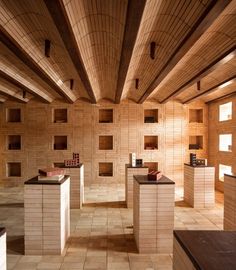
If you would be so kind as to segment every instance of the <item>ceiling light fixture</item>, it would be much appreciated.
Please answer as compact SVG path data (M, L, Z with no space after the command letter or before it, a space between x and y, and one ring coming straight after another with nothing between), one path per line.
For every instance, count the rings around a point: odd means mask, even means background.
M73 90L74 83L74 79L70 79L70 89Z
M199 80L197 83L197 90L200 91L201 89L201 84Z
M139 87L139 79L137 77L135 80L135 89L138 89Z
M50 56L51 43L50 40L46 39L45 42L45 56L49 58Z
M151 42L150 45L150 55L151 59L155 59L156 44L156 42Z

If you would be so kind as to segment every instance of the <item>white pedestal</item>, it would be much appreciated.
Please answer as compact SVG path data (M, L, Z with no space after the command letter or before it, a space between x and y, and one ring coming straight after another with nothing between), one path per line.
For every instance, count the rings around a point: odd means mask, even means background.
M148 173L148 167L133 167L127 164L126 165L126 173L125 190L125 197L127 208L133 208L133 186L134 180L133 176L136 175L147 175Z
M226 175L225 173L224 178L224 230L236 231L236 175Z
M191 206L195 208L209 208L214 207L215 203L215 168L206 166L193 166L186 164L184 166L184 201L188 203Z
M70 177L65 175L64 179L58 182L37 181L37 177L25 182L24 189L24 193L25 229L25 255L48 255L61 254L65 246L67 240L70 234Z
M79 208L81 209L84 202L84 165L80 163L78 167L64 167L65 171L65 174L70 176L70 206L73 210L75 208Z
M0 228L0 270L5 270L7 269L6 254L7 253L6 246L6 232L5 228Z
M134 207L133 214L134 236L139 253L172 253L173 247L174 212L174 203L175 197L174 193L175 187L174 182L164 176L159 181L148 181L146 176L134 176Z

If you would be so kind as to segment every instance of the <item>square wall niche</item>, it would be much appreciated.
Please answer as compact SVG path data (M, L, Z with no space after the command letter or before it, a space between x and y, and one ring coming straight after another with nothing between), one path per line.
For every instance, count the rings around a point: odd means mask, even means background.
M99 123L113 123L113 109L99 109Z
M7 110L7 122L17 123L21 122L21 109L17 108L10 108L8 109Z
M8 150L21 150L21 136L19 135L8 135Z
M99 150L113 150L113 136L99 136Z
M144 150L157 150L158 148L158 136L144 136Z
M157 171L158 169L158 162L144 162L144 166L148 167L150 173L152 171Z
M54 142L53 146L54 148L52 149L57 150L67 150L67 136L54 136Z
M99 176L106 177L112 177L113 175L113 163L107 162L101 162L103 163L99 163Z
M67 115L67 109L63 108L63 109L61 108L59 109L54 109L53 118L53 122L56 123L66 123L68 122Z
M158 123L158 109L145 109L144 112L144 123Z
M189 123L203 123L203 109L190 109L189 112Z
M19 162L10 162L8 163L7 164L7 176L10 177L21 177L21 163Z
M189 136L189 149L193 149L191 150L195 149L196 150L203 149L203 136Z

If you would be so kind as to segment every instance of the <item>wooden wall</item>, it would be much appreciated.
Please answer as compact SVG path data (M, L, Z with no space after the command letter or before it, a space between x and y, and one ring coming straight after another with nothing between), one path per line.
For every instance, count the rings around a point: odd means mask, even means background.
M232 172L236 174L236 96L223 99L216 102L209 103L209 132L208 130L209 136L209 164L215 166L216 172L216 188L221 191L223 191L223 182L219 180L219 164L222 164L232 166ZM230 120L219 122L219 105L226 103L232 101L233 102L232 120ZM232 152L225 152L219 151L219 134L232 134Z
M130 101L125 101L118 105L105 102L99 104L93 105L79 101L74 104L69 104L61 103L57 101L49 105L36 102L31 100L28 104L22 104L11 102L7 102L0 105L0 115L1 119L0 136L1 157L0 162L0 174L1 184L9 185L20 183L31 177L36 175L39 168L52 165L55 162L62 162L66 159L72 158L72 152L79 152L81 161L85 166L85 185L92 183L101 183L104 181L114 183L124 183L125 175L125 164L129 162L129 153L134 152L137 154L137 158L141 158L147 162L158 162L158 169L173 180L179 185L183 183L183 163L189 160L189 152L194 152L188 149L188 139L189 133L194 134L204 134L204 150L193 150L198 153L198 157L207 157L207 108L205 105L198 103L191 105L192 108L204 108L204 123L199 124L193 123L189 124L188 117L188 106L175 102L169 102L163 105L151 102L147 102L142 105L136 104ZM7 108L21 108L22 114L22 123L7 123L6 118ZM22 135L22 145L21 150L7 150L7 135ZM68 123L53 123L53 110L56 108L68 108ZM53 150L53 137L56 135L64 135L68 136L68 150ZM7 177L7 169L6 164L9 162L21 162L22 172L21 177ZM99 135L113 135L113 150L99 150ZM158 150L144 150L144 135L154 135L158 136ZM144 109L153 109L158 109L159 115L159 123L144 123ZM99 162L113 162L113 177L109 177L99 176ZM99 123L99 108L113 109L113 123Z

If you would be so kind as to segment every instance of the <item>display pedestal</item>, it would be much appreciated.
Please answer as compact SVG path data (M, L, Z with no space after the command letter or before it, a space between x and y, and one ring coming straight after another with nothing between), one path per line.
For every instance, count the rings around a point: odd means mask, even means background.
M206 166L192 166L188 164L184 164L184 201L188 203L191 206L195 208L209 208L214 207L215 203L215 168Z
M224 230L236 231L236 175L229 175L225 174L224 177Z
M173 270L209 270L220 270L224 269L231 270L235 270L236 260L235 253L236 255L236 232L214 231L185 231L174 231L174 238L173 261Z
M64 248L67 240L70 234L70 176L65 176L60 182L54 181L38 181L36 177L25 182L24 189L24 212L25 222L24 226L25 230L25 255L58 255L62 254Z
M157 181L148 181L147 176L136 175L134 178L134 210L133 208L134 236L139 253L172 253L173 247L174 212L175 190L175 183L171 180L164 176Z
M7 269L6 254L6 232L5 228L1 228L0 226L0 270L5 270Z
M65 170L65 174L70 176L70 208L74 209L78 208L81 209L84 202L84 166L81 162L77 167L63 167Z
M126 174L125 191L125 199L127 207L128 208L133 208L133 189L134 181L133 176L136 175L147 175L148 173L148 167L143 166L141 167L133 167L130 165L126 164Z

